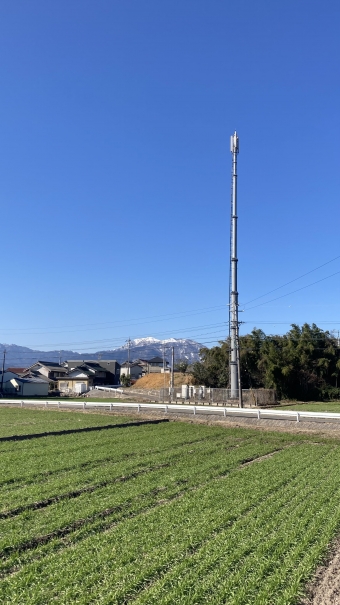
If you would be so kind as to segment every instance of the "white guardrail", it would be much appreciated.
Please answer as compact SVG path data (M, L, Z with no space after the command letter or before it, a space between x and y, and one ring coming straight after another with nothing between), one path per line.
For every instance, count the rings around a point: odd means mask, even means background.
M270 419L289 420L299 422L302 420L340 421L340 413L316 412L289 410L250 408L235 408L219 406L174 404L123 402L107 401L101 402L55 400L44 401L42 400L26 400L0 399L0 404L10 404L22 407L31 406L43 406L46 408L79 408L84 410L94 408L103 408L111 411L115 408L125 408L137 409L139 413L145 410L156 410L168 413L175 412L179 413L184 412L196 414L215 414L226 417L230 416L247 417L259 419Z

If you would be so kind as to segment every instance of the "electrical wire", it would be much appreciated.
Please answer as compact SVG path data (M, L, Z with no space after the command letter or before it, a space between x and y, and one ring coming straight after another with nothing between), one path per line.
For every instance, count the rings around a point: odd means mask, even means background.
M340 254L338 256L315 268L282 285L272 290L245 303L242 303L242 307L244 304L244 306L251 303L272 293L296 281L297 281L323 267L331 263L340 258Z
M76 330L68 330L60 331L64 327L76 327L83 328L89 326L96 326L98 327L88 329L93 330L97 330L99 326L108 327L132 327L136 325L143 325L163 321L167 318L181 319L181 318L208 313L215 310L227 309L227 304L192 310L161 315L150 316L143 318L137 318L129 320L119 320L112 322L85 324L74 324L71 326L55 326L43 328L26 328L20 329L0 328L1 333L8 331L12 333L18 332L27 335L39 335L40 333L25 332L33 329L42 330L45 334L47 329L58 330L58 333L69 333L83 331L82 329ZM138 323L127 323L130 322L137 322L144 321L144 319L149 319L152 321L146 321L142 324Z
M331 278L335 276L336 275L340 274L340 270L326 277L316 281L312 283L295 290L288 293L275 298L265 302L258 305L253 306L248 309L244 309L244 311L248 311L270 303L300 291L310 287L316 284Z

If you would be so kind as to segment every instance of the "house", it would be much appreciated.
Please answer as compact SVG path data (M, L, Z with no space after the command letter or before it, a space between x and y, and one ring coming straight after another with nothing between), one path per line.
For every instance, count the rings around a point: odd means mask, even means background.
M99 386L106 386L119 384L119 378L117 378L117 374L119 365L116 361L112 360L108 363L107 368L104 367L102 362L94 361L78 362L77 366L72 361L64 362L68 366L65 374L57 379L59 391L65 394L73 393L80 394L87 391L92 387Z
M86 364L92 367L96 367L100 366L105 373L105 381L100 383L104 385L118 385L120 377L120 364L115 360L81 360L67 360L64 364L68 371L81 366L82 364ZM100 378L104 378L103 374Z
M159 373L168 372L169 370L169 362L165 360L164 363L162 358L157 356L149 360L147 360L147 373Z
M49 391L58 391L58 384L57 379L63 376L67 373L67 369L62 365L55 362L43 361L38 361L26 369L25 372L20 374L23 378L40 378L44 379L48 382L49 386Z
M90 371L83 368L75 368L63 377L57 380L58 384L58 388L60 392L64 394L68 394L73 393L80 394L89 390L90 386L93 386L93 376Z
M23 378L18 376L10 380L10 384L14 387L16 395L24 397L47 397L49 393L49 382L42 378L38 378L34 377L30 378ZM5 395L5 388L4 393Z
M60 377L64 376L67 372L67 368L62 365L55 362L43 361L39 361L26 369L24 376L27 375L37 376L41 375L53 381Z
M43 377L39 378L34 377L26 378L21 377L10 371L5 371L2 378L2 372L0 372L0 383L3 387L3 396L11 396L15 395L23 397L47 397L49 390L49 380Z
M143 376L143 367L137 362L129 362L127 361L122 364L121 363L120 372L120 377L123 375L128 376L132 379L137 379Z

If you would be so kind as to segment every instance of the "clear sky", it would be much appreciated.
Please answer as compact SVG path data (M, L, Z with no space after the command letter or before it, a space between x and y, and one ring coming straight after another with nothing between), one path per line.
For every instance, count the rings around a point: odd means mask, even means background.
M340 273L296 293L291 292L340 271L340 258L254 303L245 304L339 256L340 36L340 3L335 0L238 0L11 0L2 0L0 7L0 183L2 283L0 341L44 349L64 347L82 352L115 347L129 337L189 337L209 344L228 333L229 218L230 212L230 136L236 128L240 138L239 173L239 290L244 333L256 326L269 333L285 333L290 323L315 322L325 329L340 329L339 298Z

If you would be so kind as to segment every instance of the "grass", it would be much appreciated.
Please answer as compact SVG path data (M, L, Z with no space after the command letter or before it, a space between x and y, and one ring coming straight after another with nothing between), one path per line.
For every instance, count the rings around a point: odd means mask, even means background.
M304 411L327 412L340 413L340 402L337 401L333 402L313 402L303 403L303 402L284 404L280 406L280 408L290 410Z
M285 605L299 602L304 587L340 526L340 440L313 436L260 432L248 429L215 427L175 422L131 426L135 418L52 411L0 408L1 436L71 429L73 433L15 442L0 442L0 602L6 604L40 605L51 602L66 604L180 604ZM99 429L110 422L130 424L123 428ZM93 432L75 432L83 427L96 427Z

